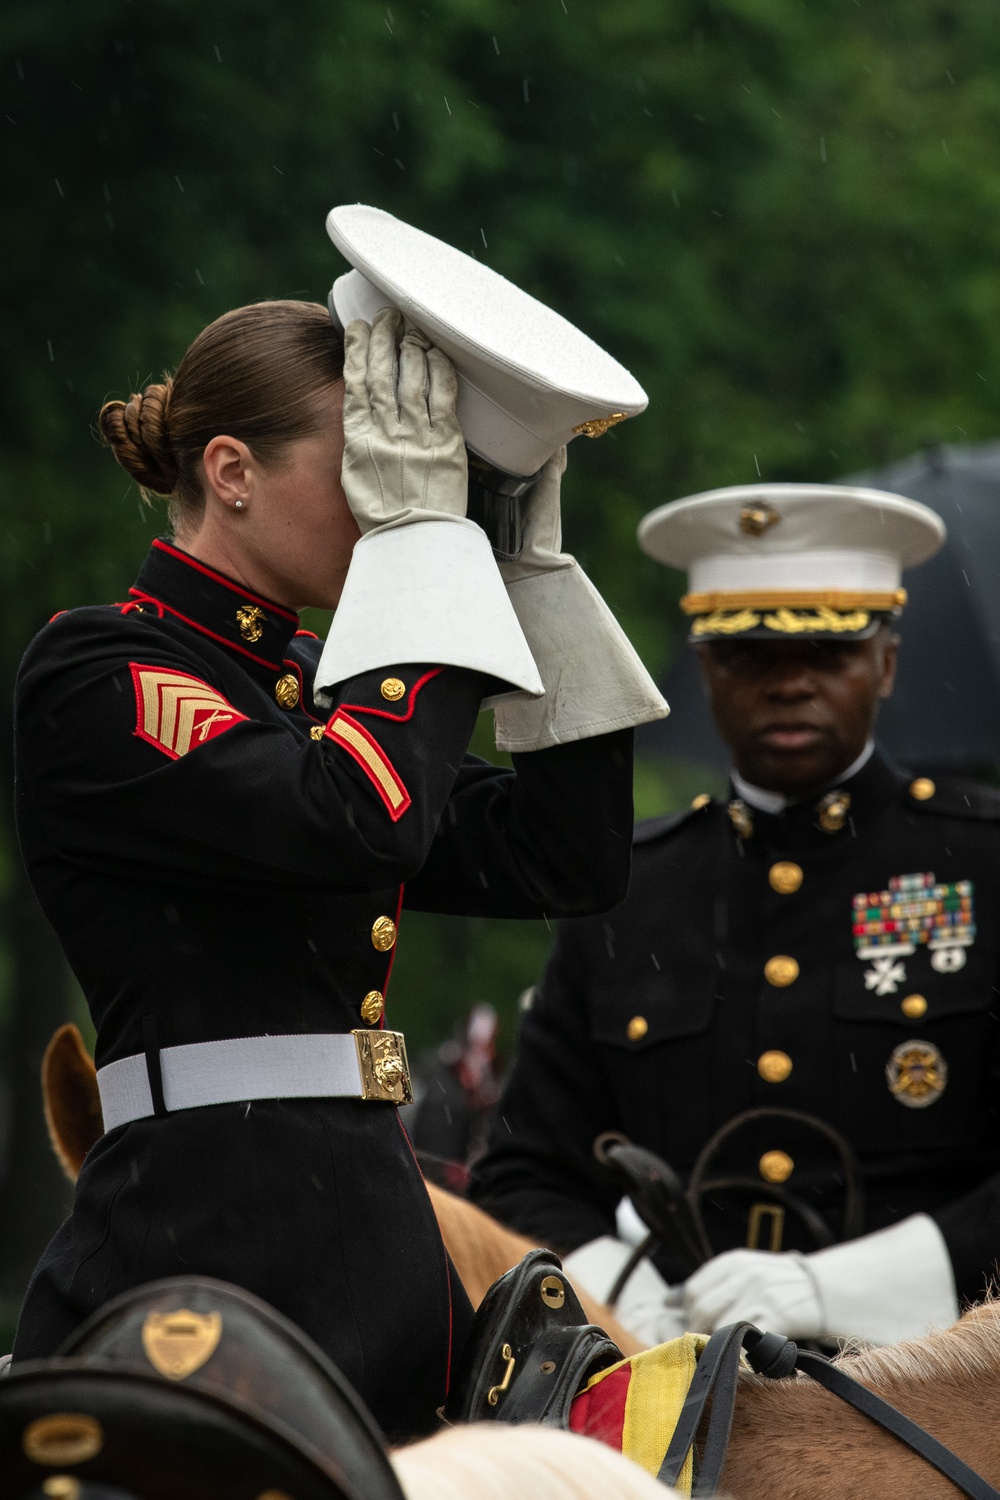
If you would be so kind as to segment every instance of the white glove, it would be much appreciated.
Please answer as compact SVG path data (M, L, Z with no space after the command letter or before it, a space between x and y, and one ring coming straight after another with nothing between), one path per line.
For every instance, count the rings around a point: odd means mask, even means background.
M345 332L342 483L348 503L364 535L378 528L432 520L465 520L468 484L466 449L455 413L457 379L451 361L414 327L403 334L403 317L396 309L385 307L376 314L371 327L361 319L351 322Z
M792 1253L778 1254L742 1249L719 1254L698 1270L685 1284L683 1303L684 1317L688 1330L707 1333L732 1322L750 1321L765 1331L780 1333L789 1338L818 1338L822 1331L822 1309L816 1288L806 1266L807 1257Z
M830 1338L856 1337L879 1345L922 1336L934 1328L949 1327L960 1315L950 1256L938 1225L927 1215L917 1214L881 1231L812 1254L807 1258L823 1308L823 1332Z
M519 694L494 700L497 747L509 751L531 751L666 717L669 709L608 606L571 555L561 552L560 480L566 465L565 447L548 461L528 496L522 555L516 561L500 563L500 571L545 685L545 698L530 702Z
M343 486L348 503L362 531L314 681L317 700L329 707L330 695L319 691L361 673L397 664L422 662L465 667L503 680L530 695L544 691L528 646L509 601L484 531L467 518L467 463L463 437L455 413L457 382L450 360L415 329L401 337L402 316L387 307L376 314L371 327L357 319L345 332Z
M684 1305L690 1328L707 1332L731 1322L749 1320L762 1328L793 1338L859 1339L880 1345L923 1335L932 1328L949 1326L959 1314L950 1258L938 1227L927 1215L914 1215L893 1227L808 1255L737 1250L718 1256L692 1276L685 1285Z
M638 1339L650 1347L680 1336L687 1330L679 1306L669 1306L666 1300L671 1289L651 1263L644 1259L630 1276L617 1302L611 1309L617 1321ZM569 1277L599 1301L606 1302L617 1277L633 1250L632 1246L610 1236L603 1236L580 1247L563 1258L563 1267Z

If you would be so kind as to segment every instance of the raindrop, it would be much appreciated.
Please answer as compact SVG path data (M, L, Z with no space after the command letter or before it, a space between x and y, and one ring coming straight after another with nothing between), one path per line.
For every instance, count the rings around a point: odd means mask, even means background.
M54 355L53 346L51 340L47 338L46 342L50 361L54 363Z
M671 198L673 202L675 207L679 209L680 205L679 197L676 190L671 190Z
M272 164L274 170L280 175L285 175L282 170L276 166L277 165Z
M195 275L199 285L204 286L205 284L202 274L199 268L195 267Z
M451 117L452 113L447 96L443 96L447 112Z
M60 197L64 199L65 195L60 181L58 178L54 178L55 185Z
M102 182L102 191L106 202L110 205L111 199L111 195L109 186L106 182Z
M759 479L762 477L758 457L755 452L753 456L756 470Z
M395 158L395 163L400 170L403 171L405 170L404 164L400 160L399 158Z
M492 37L493 46L496 54L499 57L500 51L497 38L494 34Z
M24 82L25 80L25 76L23 66L20 59L15 59L15 67L19 81Z
M946 141L942 138L940 143L944 154L949 155L948 147L947 146Z
M401 128L399 118L397 112L393 111L392 114L392 119L396 133L400 132Z
M175 173L175 181L180 191L184 194L185 190L183 184L178 176Z
M487 238L485 234L485 230L481 227L480 232L482 239L484 247L488 248Z
M220 48L216 45L214 48L214 50L217 60L221 64L222 62L222 56Z

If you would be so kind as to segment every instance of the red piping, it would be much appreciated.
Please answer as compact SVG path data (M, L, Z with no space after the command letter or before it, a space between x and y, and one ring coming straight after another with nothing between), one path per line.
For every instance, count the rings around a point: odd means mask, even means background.
M139 600L159 605L161 609L180 619L186 624L228 648L241 654L258 664L277 671L281 663L261 657L232 641L210 630L199 622L194 620L151 596L139 593ZM130 590L130 593L139 591Z
M237 594L248 599L270 611L298 624L298 615L236 584L186 553L157 537L152 544L153 548L167 553L183 563Z
M405 723L411 719L415 710L415 704L416 696L424 685L443 671L444 667L437 667L426 672L410 689L407 699L409 705L406 712L400 715L387 710L362 705L350 704L342 704L343 709L354 712L386 718L395 723Z

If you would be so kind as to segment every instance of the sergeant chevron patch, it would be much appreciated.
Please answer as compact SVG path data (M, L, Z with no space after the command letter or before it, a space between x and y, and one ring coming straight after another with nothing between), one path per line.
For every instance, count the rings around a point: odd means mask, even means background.
M234 708L220 693L201 680L188 674L130 662L137 703L137 721L135 734L173 759L180 758L190 750L222 733L247 717Z
M346 750L361 768L372 783L385 805L393 821L398 821L412 803L405 785L379 744L367 730L349 715L339 709L326 726L325 735Z

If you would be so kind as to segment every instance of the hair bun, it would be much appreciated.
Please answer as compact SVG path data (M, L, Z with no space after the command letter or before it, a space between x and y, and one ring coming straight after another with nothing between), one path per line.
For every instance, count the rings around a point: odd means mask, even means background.
M174 492L178 478L178 466L170 444L168 421L173 382L168 376L166 384L152 383L140 394L132 393L127 403L117 400L105 403L98 417L103 440L112 450L117 461L143 488L165 496Z

